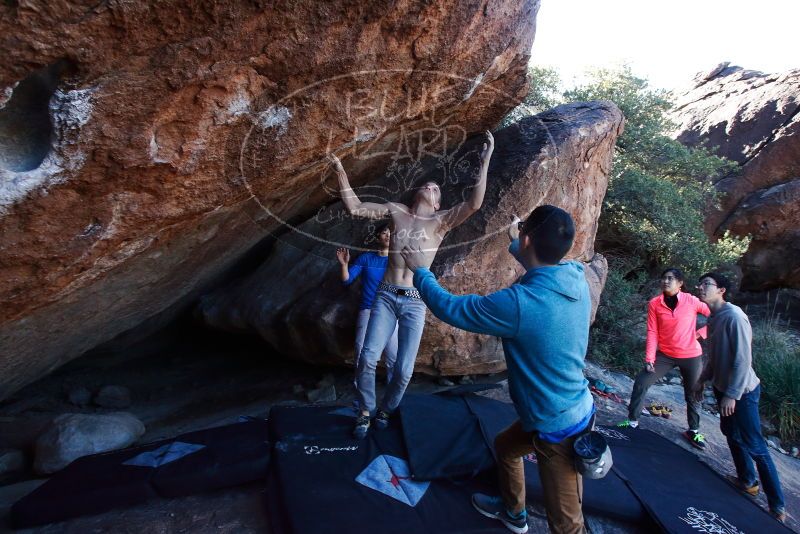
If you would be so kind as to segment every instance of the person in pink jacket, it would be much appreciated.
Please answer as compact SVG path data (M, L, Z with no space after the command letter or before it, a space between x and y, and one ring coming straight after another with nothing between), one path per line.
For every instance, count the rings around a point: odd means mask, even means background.
M690 293L682 291L684 280L682 272L676 268L668 268L661 274L661 283L662 293L649 301L648 308L646 349L644 369L636 377L630 400L628 419L620 423L619 426L636 428L638 424L638 417L642 410L646 393L651 385L663 377L673 368L678 367L681 373L687 407L688 430L683 434L694 447L702 450L706 448L705 438L699 433L700 409L700 402L696 400L693 391L702 371L702 349L697 339L699 335L704 337L704 329L698 332L696 328L697 315L710 316L710 311L708 306Z

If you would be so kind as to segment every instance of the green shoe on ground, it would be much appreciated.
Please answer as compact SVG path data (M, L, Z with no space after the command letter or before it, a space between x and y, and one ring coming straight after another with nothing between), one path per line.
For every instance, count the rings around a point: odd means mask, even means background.
M638 428L638 421L634 421L627 419L626 419L617 424L616 426L620 428Z
M707 446L704 436L697 431L692 430L688 430L682 434L689 442L692 446L700 450L706 450Z

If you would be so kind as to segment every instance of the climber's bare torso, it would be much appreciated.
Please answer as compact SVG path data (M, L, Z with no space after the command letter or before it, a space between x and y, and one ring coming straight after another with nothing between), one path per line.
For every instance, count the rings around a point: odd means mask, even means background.
M407 267L400 253L405 246L423 250L427 268L431 265L440 246L449 228L446 224L448 210L437 211L430 215L419 215L412 212L408 206L398 203L386 203L395 229L392 234L389 255L388 265L384 275L383 281L398 286L409 287L413 286L413 274Z
M391 218L394 226L391 236L388 265L382 281L398 286L409 287L413 286L413 272L408 269L400 253L406 247L422 250L425 261L425 267L430 267L441 244L447 233L479 209L482 203L485 192L488 166L494 146L494 141L491 133L486 131L487 140L481 153L481 163L478 178L469 199L447 210L440 210L441 190L436 182L426 182L415 190L410 207L402 203L388 202L383 204L360 201L350 186L347 176L341 163L335 155L330 156L337 172L343 202L351 215L371 219Z

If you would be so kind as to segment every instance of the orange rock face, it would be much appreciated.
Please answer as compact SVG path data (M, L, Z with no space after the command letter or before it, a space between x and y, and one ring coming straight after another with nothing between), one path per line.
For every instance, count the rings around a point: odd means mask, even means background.
M446 237L432 267L442 285L455 294L487 294L512 284L525 271L508 252L507 227L514 213L524 218L539 204L553 204L568 210L576 221L577 237L568 257L585 262L595 311L607 272L606 259L594 252L594 240L615 142L624 125L621 111L610 101L564 105L496 132L496 147L489 167L487 191L482 208ZM359 298L357 288L342 288L335 253L337 246L354 249L353 257L370 246L369 221L349 217L341 202L334 202L281 237L263 263L252 275L203 297L197 313L210 326L235 331L257 332L285 356L316 363L339 364L353 361L354 328ZM429 312L417 360L417 370L434 374L455 375L496 372L505 369L501 343L497 338L465 332L439 321ZM477 172L479 150L484 136L475 136L445 157L427 156L410 174L421 180L431 179L443 184L442 199L444 209L466 198ZM403 181L391 167L380 178L356 190L362 200L395 201L402 199ZM345 159L344 166L349 169L354 163Z
M800 69L780 74L769 74L741 69L725 63L695 80L695 87L680 96L677 102L675 118L679 124L677 140L690 145L704 144L718 148L718 153L739 163L740 169L714 183L717 190L723 194L720 209L706 215L706 231L712 236L722 236L727 230L736 235L751 235L753 240L741 263L743 271L742 290L763 290L775 287L800 287L800 218L799 214L800 186Z
M539 0L483 2L370 1L296 2L57 2L0 2L0 47L5 59L0 66L0 303L0 398L89 349L147 321L159 325L216 284L258 242L290 221L313 215L330 197L323 179L325 153L360 154L350 171L354 185L362 184L383 168L399 150L434 152L463 141L467 133L492 128L526 91L526 76Z

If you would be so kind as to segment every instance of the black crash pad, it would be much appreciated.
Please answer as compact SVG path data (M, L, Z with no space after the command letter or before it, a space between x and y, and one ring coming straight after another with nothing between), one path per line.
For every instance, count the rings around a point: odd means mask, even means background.
M12 524L17 528L30 527L107 511L144 502L150 498L183 496L233 486L264 479L269 458L266 421L249 419L238 423L189 433L141 446L79 458L13 505L11 512Z
M411 477L399 419L395 418L388 429L371 432L366 440L357 440L350 437L354 418L344 409L320 408L296 408L274 407L270 414L270 440L273 444L267 495L267 506L271 529L275 534L329 531L355 534L425 532L450 533L498 533L507 532L501 524L477 513L471 506L470 497L473 492L491 490L486 481L479 479L419 481ZM372 486L361 484L360 478Z
M518 419L513 405L473 394L459 396L421 395L407 395L400 407L405 443L415 478L426 480L459 476L467 476L494 469L494 440L497 434ZM616 473L612 472L600 480L584 480L584 510L593 514L642 525L650 525L650 520L645 509L623 480ZM543 494L534 454L525 459L527 499L542 502Z
M750 499L737 491L722 477L690 452L655 433L644 429L601 428L614 452L614 471L620 475L644 504L651 516L665 532L684 534L695 534L699 532L722 532L728 534L759 532L759 534L788 532L792 531L772 518L769 514Z

